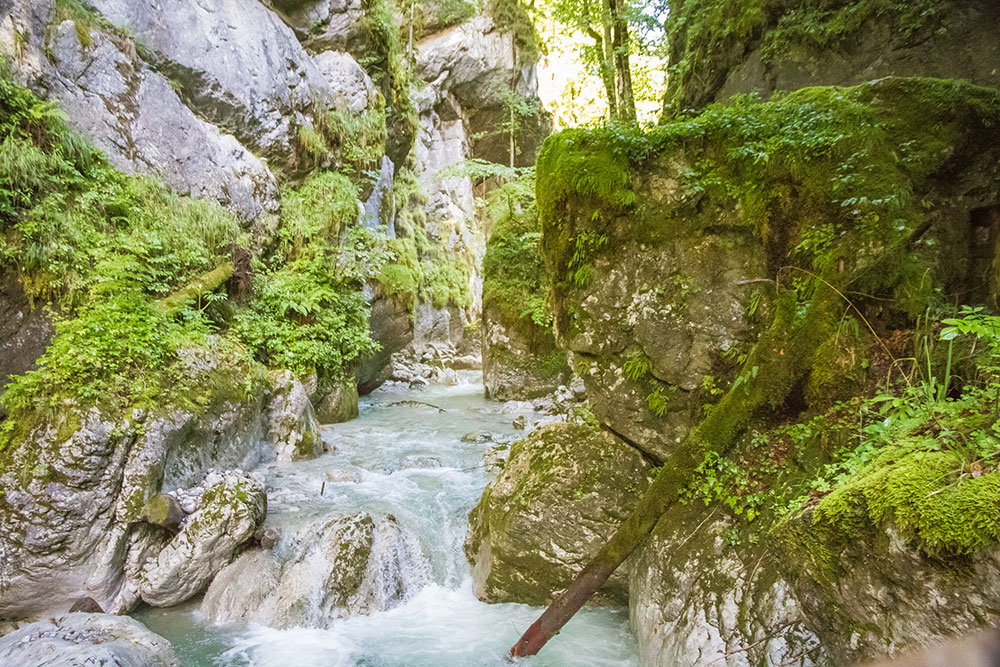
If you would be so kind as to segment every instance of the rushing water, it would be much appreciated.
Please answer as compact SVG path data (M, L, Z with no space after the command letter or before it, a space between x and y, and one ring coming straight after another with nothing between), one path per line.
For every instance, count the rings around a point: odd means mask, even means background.
M328 629L296 628L281 630L245 624L212 625L200 617L197 603L178 608L144 611L136 615L154 631L170 639L185 667L216 665L258 665L262 667L411 666L505 665L504 654L542 609L518 604L489 605L476 600L462 547L467 527L467 515L491 477L482 460L490 444L464 443L460 438L471 431L485 431L505 438L516 434L510 422L518 415L483 399L479 375L462 374L467 383L452 387L433 386L418 392L383 388L362 400L358 420L324 428L324 437L337 451L308 462L270 464L264 469L269 497L268 525L287 529L319 516L361 511L395 516L402 530L416 537L430 571L430 583L390 610L333 621ZM578 614L538 657L522 663L533 665L635 665L637 656L624 609L587 609ZM420 401L443 408L444 412L411 402Z

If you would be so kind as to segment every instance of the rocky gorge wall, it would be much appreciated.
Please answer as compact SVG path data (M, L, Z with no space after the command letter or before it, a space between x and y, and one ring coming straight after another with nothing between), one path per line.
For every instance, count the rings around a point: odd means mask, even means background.
M946 425L993 423L975 384L953 387L953 403L936 404L905 388L896 365L905 356L929 305L944 301L991 305L995 250L991 213L999 202L997 90L948 80L886 77L850 88L811 87L767 102L747 97L693 112L646 132L620 130L566 131L549 138L539 155L537 189L542 254L550 275L555 338L580 376L603 436L656 464L691 465L678 500L625 564L632 621L643 664L851 664L994 623L997 536L992 520L980 521L997 501L993 466L970 486L962 481L978 455L957 453ZM589 521L562 522L562 517L596 513L587 494L588 462L605 461L580 437L568 455L579 471L513 456L471 515L473 527L466 548L483 598L508 590L561 589L603 542L589 545ZM549 559L545 579L528 577L504 555L532 550L531 541L504 528L522 523L553 525L546 533L560 535L560 562ZM622 500L619 489L643 487L647 480L624 466L602 470L601 511L628 514L635 501ZM900 380L896 402L923 419L895 420L874 394L887 391ZM535 504L535 488L557 496ZM515 446L530 452L536 435Z
M513 35L485 14L463 14L420 28L420 41L404 52L405 27L384 3L285 2L212 4L4 0L0 5L5 137L21 155L39 156L46 181L23 180L18 165L4 162L5 181L21 189L4 189L4 277L3 384L11 381L0 449L0 549L0 619L6 622L65 612L84 599L113 614L127 612L140 601L169 607L205 590L215 575L251 543L267 509L262 488L247 472L265 461L308 459L324 451L317 424L356 416L358 393L374 390L392 371L391 354L430 343L474 351L464 327L479 316L479 266L484 243L476 222L472 182L459 165L470 157L493 157L481 134L506 90L534 97L534 66ZM28 261L38 219L64 255ZM96 340L111 329L117 340Z

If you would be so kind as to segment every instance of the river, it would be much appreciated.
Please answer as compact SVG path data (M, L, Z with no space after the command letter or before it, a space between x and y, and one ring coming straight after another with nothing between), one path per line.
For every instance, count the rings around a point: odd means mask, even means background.
M269 464L260 470L269 492L267 524L285 533L321 518L359 511L396 517L400 531L414 542L415 557L403 565L402 577L410 582L405 595L384 611L328 621L325 627L294 627L280 630L249 623L212 624L200 615L199 602L169 609L145 609L134 614L154 631L171 640L184 667L247 665L266 667L392 667L502 665L507 650L542 609L520 604L487 604L477 601L462 546L467 528L467 516L493 474L484 464L484 455L493 444L462 442L462 435L481 430L502 439L516 436L512 422L520 413L485 399L479 373L462 373L463 383L456 386L431 386L419 391L385 387L362 399L358 418L348 423L323 427L324 439L335 451L307 462ZM538 657L520 663L535 666L623 666L637 663L635 643L628 629L627 609L598 608L581 611Z

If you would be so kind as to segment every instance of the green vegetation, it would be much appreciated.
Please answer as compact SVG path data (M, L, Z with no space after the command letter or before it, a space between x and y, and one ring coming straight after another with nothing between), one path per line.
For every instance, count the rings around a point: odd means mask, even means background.
M777 56L797 48L820 52L840 46L858 35L876 19L892 28L891 40L906 44L925 30L938 28L941 15L949 8L945 0L823 0L807 3L784 3L779 0L756 0L734 3L723 0L668 0L672 10L666 23L667 39L671 51L665 117L670 118L691 107L701 107L708 103L722 85L731 67L738 63L726 61L748 48L760 47L765 65Z
M343 270L349 263L333 251L320 251L289 263L277 270L259 274L255 281L255 299L237 315L235 331L261 361L270 366L288 368L300 375L316 370L327 376L338 376L346 371L350 362L377 349L368 331L369 313L360 289L359 277Z
M8 415L1 428L0 449L28 437L35 425L56 418L61 423L73 422L69 416L95 405L113 417L135 406L156 411L175 404L200 409L223 388L190 367L191 359L211 357L217 361L217 379L229 396L256 390L261 378L260 362L304 372L315 369L336 377L375 346L368 336L368 314L359 286L380 268L385 253L360 232L349 233L346 248L339 242L358 215L357 190L344 175L318 173L297 190L286 190L282 214L267 251L254 255L248 249L259 246L231 215L213 203L178 196L151 179L124 176L109 166L100 154L68 129L63 114L13 83L5 72L0 78L0 255L0 267L16 274L37 308L49 303L56 308L55 336L36 369L11 381L0 398ZM247 303L235 307L227 302L227 288L241 257L251 257L254 293Z

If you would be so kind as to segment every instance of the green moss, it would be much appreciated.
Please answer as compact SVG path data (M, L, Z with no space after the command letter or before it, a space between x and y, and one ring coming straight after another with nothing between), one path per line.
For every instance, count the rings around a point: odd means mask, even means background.
M731 69L739 64L737 58L759 46L765 66L791 52L819 53L842 48L854 40L876 20L888 27L890 44L895 47L911 44L927 31L938 27L941 17L953 9L946 0L825 0L791 3L774 0L752 0L736 3L719 0L670 0L671 10L666 24L667 40L670 45L668 88L665 100L665 117L672 117L686 109L703 107L718 93Z
M283 193L280 224L277 230L278 249L286 259L295 259L307 252L309 247L315 243L338 245L342 234L357 220L360 205L358 189L347 176L334 172L319 172L309 177L300 187L284 189Z

